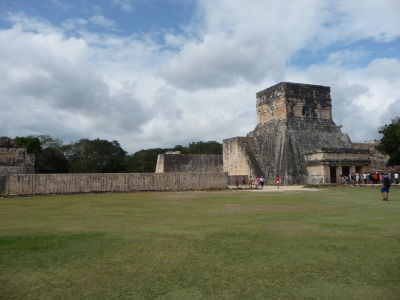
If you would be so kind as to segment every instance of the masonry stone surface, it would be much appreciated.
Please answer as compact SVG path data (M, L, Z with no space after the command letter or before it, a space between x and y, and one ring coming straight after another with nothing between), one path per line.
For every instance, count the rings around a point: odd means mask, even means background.
M341 173L355 170L360 171L369 164L368 150L362 149L355 149L347 134L342 133L340 127L335 124L332 118L332 107L329 87L316 85L283 82L256 93L257 124L255 129L245 137L237 137L224 140L223 149L224 171L232 175L247 174L254 177L265 176L269 183L273 182L276 175L280 176L285 183L328 183L337 181Z
M158 155L157 163L156 168L156 173L183 172L223 172L223 162L222 155L212 154L180 154L180 152L170 153L162 154Z
M34 166L35 156L32 154L28 154L26 147L18 145L13 139L6 137L0 137L0 175L13 174L30 174L34 173Z
M369 150L369 156L371 163L368 167L364 168L366 172L400 172L400 165L391 166L387 166L390 157L387 155L381 153L376 149L379 144L379 140L372 140L359 143L352 143L356 149L364 149Z
M103 173L81 174L32 174L10 175L0 175L0 195L30 195L53 194L76 193L99 192L123 192L146 191L169 191L190 190L223 189L227 188L228 180L227 174L222 172L214 173L181 173L166 173L162 174L148 173Z

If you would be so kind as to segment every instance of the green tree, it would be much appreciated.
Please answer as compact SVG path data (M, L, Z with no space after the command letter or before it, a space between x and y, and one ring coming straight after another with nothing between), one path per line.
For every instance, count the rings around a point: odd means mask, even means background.
M211 141L205 142L199 141L201 142L194 142L190 143L186 150L186 153L191 154L222 154L222 144L215 141Z
M35 154L39 153L42 149L42 146L39 138L35 136L28 136L26 137L15 137L15 139L16 143L22 146L26 146L27 148L27 152L31 154Z
M381 128L380 127L379 133L384 134L377 149L381 152L385 154L389 155L388 165L400 165L400 117L394 119L391 124L385 125Z
M182 154L222 154L222 144L214 141L203 142L201 141L199 142L193 142L185 147L181 145L177 145L172 148L158 148L142 150L136 152L132 155L128 155L126 158L126 163L128 172L155 172L158 155L166 153L168 151L181 151Z
M70 172L75 173L103 173L122 172L126 171L126 159L125 161L126 152L121 147L118 141L110 141L98 139L92 140L86 139L82 139L77 142L64 146L64 150L70 166Z
M60 148L51 147L47 147L37 154L36 159L36 173L68 173L68 162L64 154Z
M38 136L16 137L15 139L18 144L23 145L27 147L27 152L35 155L35 173L64 173L68 172L68 162L63 152L62 147L62 141L58 139L53 138L48 135L36 135Z
M126 160L129 172L137 172L142 173L151 172L155 172L158 155L164 153L170 149L155 148L155 149L140 150L136 152L132 155L127 156Z
M43 149L48 148L62 148L63 144L63 141L57 138L54 138L48 135L38 135L34 137L36 137L39 139Z

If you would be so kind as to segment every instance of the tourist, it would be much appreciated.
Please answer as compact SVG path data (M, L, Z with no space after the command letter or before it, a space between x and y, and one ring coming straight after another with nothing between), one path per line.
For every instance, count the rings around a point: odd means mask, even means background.
M262 190L263 188L265 183L265 179L262 175L260 178L260 183Z
M378 172L375 172L374 176L373 174L373 182L374 184L378 184L379 177L379 173Z
M368 174L364 173L362 175L364 183L365 184L367 184L367 175Z
M343 174L340 174L339 179L340 189L342 190L346 183L346 179L344 175L343 177Z
M394 175L394 180L397 185L399 182L399 175L397 171Z
M354 174L350 174L349 177L349 184L352 186L355 184L356 178Z
M252 188L253 181L252 176L250 176L248 182L248 187L251 188Z
M279 186L281 182L281 179L278 174L275 178L275 181L277 185L278 190L279 188Z
M254 181L256 188L257 189L258 189L260 181L260 180L257 176L254 180Z
M391 185L390 180L388 177L389 176L384 176L382 183L381 189L380 189L382 196L382 200L384 201L388 201L390 185Z
M239 180L237 176L235 180L236 185L237 189L239 186Z
M350 176L344 176L345 181L345 185L348 186L350 183Z
M242 179L242 184L245 185L246 183L246 179L244 175Z

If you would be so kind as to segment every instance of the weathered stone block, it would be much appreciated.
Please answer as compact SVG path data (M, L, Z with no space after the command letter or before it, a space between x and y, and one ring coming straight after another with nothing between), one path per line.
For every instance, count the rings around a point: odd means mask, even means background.
M96 192L122 192L145 191L195 190L208 189L227 189L228 179L227 173L219 172L217 173L166 173L162 174L148 173L113 173L71 174L27 174L0 176L0 195L25 195L48 194L79 193Z
M252 176L265 176L268 182L272 183L277 174L287 183L326 182L332 180L328 175L329 166L337 166L341 165L362 167L369 164L368 152L355 151L349 137L341 132L340 127L333 122L331 105L330 88L323 86L283 82L256 94L257 122L257 127L244 138L236 138L224 140L224 169L229 175L242 174L248 174Z
M29 174L34 173L34 166L35 156L32 154L28 154L26 147L17 145L13 139L6 137L0 137L0 174Z
M156 173L181 172L223 172L223 162L222 155L214 154L189 154L169 153L158 155L156 170Z

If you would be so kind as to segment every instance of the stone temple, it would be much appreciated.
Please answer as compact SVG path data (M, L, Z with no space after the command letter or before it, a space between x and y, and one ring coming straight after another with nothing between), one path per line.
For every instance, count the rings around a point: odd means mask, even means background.
M34 173L34 166L35 158L34 154L28 154L26 146L22 146L17 144L14 140L7 137L0 137L0 175L21 174L30 174Z
M330 93L330 88L326 86L281 82L256 94L257 125L254 130L245 137L236 137L223 140L223 170L230 175L247 175L255 177L265 176L267 183L272 183L276 175L280 176L284 182L289 184L304 183L334 183L338 182L340 174L347 175L351 173L362 172L364 167L370 164L369 151L365 149L355 149L347 134L341 132L340 127L335 124L332 118L332 107Z

